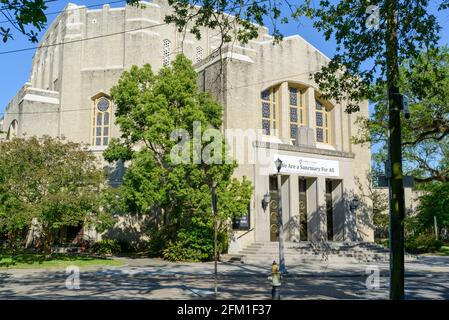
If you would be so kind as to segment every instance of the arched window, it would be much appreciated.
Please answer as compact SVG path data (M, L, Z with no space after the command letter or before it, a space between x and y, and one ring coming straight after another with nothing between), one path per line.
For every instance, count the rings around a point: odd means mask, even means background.
M93 133L92 144L96 146L107 146L109 141L110 135L111 109L111 104L110 100L103 96L102 96L94 100L93 125Z
M17 120L13 120L9 126L8 129L6 137L7 140L13 139L13 138L17 137L18 131L18 122Z
M315 106L316 130L316 141L322 143L331 144L331 115L330 110L323 105L319 100L316 100Z
M289 110L290 132L290 137L293 143L294 144L297 137L298 127L306 125L306 110L303 96L303 92L299 88L295 87L289 86Z
M171 48L171 41L167 39L164 39L162 43L162 47L163 63L164 66L168 66L170 64Z
M274 131L276 128L276 118L278 113L277 110L277 94L278 88L274 87L262 91L261 96L262 118L262 126L263 134L268 135L274 135Z
M196 62L200 62L203 58L203 48L201 47L197 47L196 50Z

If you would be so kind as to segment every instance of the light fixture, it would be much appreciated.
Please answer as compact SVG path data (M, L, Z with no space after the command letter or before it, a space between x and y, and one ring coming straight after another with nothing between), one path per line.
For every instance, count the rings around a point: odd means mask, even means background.
M351 201L350 205L350 209L352 210L356 210L359 206L359 199L356 197L354 197Z
M275 162L275 165L278 173L280 173L280 171L282 167L282 163L283 163L281 159L278 158Z
M262 207L264 211L265 211L268 206L270 202L271 198L270 194L268 192L263 196L262 203Z

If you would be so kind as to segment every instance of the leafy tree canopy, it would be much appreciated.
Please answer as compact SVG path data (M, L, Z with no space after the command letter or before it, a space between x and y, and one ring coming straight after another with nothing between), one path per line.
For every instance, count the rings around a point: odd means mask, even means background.
M226 153L225 143L218 131L222 123L222 107L207 93L199 92L197 86L197 75L188 59L182 55L178 55L170 67L163 67L158 74L154 74L149 64L140 68L133 66L130 70L123 73L117 85L111 89L112 98L117 107L116 112L116 121L122 132L121 139L112 141L104 155L109 162L120 159L132 160L125 174L121 191L129 210L150 215L156 222L150 236L160 244L157 250L169 259L205 260L212 256L213 222L218 220L220 237L225 240L230 218L245 214L250 200L252 191L251 184L245 178L241 181L232 177L236 162L224 163L206 161L203 156L195 158L208 150L212 150L211 156L223 159ZM218 212L215 218L211 211L211 188L216 184L218 198ZM183 152L187 161L180 163L172 157ZM218 135L206 135L213 128ZM178 149L181 145L188 149Z
M430 50L403 64L400 70L400 89L409 99L410 119L403 119L402 126L403 151L405 167L410 175L414 176L418 182L440 181L441 182L449 182L449 137L449 49L445 48ZM385 102L386 92L386 87L382 85L375 88L374 104L374 111L370 118L358 117L361 129L358 136L354 139L358 144L367 142L379 145L380 149L374 156L377 169L384 170L378 167L387 157L388 121L387 106Z
M28 139L18 138L0 143L0 231L17 232L30 225L32 219L36 218L42 228L47 250L52 243L53 231L64 226L76 226L84 223L85 226L98 226L102 229L111 226L113 221L109 211L103 210L109 208L110 195L103 170L98 168L95 156L77 144L46 136L40 139L34 137Z
M439 231L443 230L447 231L449 228L449 183L433 183L427 186L427 191L420 197L419 214L417 217L419 228L423 231L434 231L434 217L436 217Z

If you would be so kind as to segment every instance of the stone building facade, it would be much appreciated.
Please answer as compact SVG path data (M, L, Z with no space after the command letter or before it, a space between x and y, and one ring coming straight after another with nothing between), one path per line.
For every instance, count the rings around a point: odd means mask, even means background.
M151 64L155 71L170 63L176 53L182 52L195 63L200 90L210 91L224 107L223 130L228 130L241 137L251 136L253 131L259 132L244 144L245 153L263 161L242 161L234 174L238 177L247 176L254 184L253 197L245 216L234 223L234 232L229 251L236 251L253 241L277 241L277 192L275 160L279 158L283 161L281 194L285 235L287 241L316 241L321 239L333 241L373 241L372 205L366 196L368 188L366 176L370 169L370 147L351 144L351 137L357 130L355 119L359 115L368 116L368 101L361 103L359 114L344 113L345 104L321 99L320 92L311 75L329 61L327 57L298 35L287 37L279 44L275 46L267 29L261 27L258 38L246 44L233 43L223 48L220 55L217 50L220 42L217 31L204 29L200 41L192 35L179 33L174 26L163 23L164 16L170 9L166 0L155 0L143 3L145 8L130 7L112 8L106 5L96 11L72 3L52 22L34 54L30 78L10 102L1 121L6 137L42 135L63 136L72 141L90 144L90 150L100 155L112 137L119 137L119 129L114 123L114 106L110 100L109 92L122 73L133 65ZM355 196L360 201L358 208L349 208ZM270 203L263 205L263 198L270 194Z

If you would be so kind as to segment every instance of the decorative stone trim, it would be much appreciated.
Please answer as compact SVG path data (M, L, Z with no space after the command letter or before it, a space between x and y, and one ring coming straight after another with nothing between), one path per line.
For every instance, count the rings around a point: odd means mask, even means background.
M259 148L278 149L276 150L286 151L299 152L313 154L346 158L354 159L355 155L354 153L332 150L315 148L303 146L298 146L286 144L282 144L269 142L260 141L256 141L252 143L254 147Z

